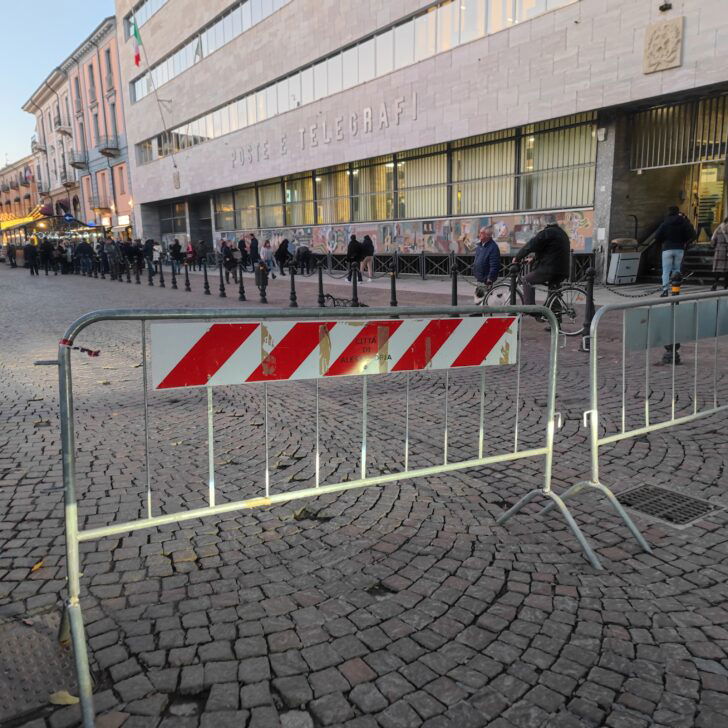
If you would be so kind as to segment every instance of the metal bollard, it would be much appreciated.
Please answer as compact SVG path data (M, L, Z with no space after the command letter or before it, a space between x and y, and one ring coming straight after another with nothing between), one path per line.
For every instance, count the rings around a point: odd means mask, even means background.
M175 261L172 261L171 276L171 287L174 291L178 289L175 268Z
M451 306L458 306L458 273L457 269L454 264L451 270Z
M678 365L682 364L679 352L681 345L678 341L664 347L665 349L662 359L663 364L671 364ZM671 277L671 295L675 297L679 296L681 292L681 286L683 278L682 274L679 272L674 272Z
M294 308L298 307L296 291L295 286L295 281L296 267L293 265L289 265L290 286L289 307Z
M239 264L239 291L238 300L242 302L246 301L246 295L245 291L243 277L244 267L241 261Z
M516 305L517 287L519 268L518 263L512 262L509 268L510 282L509 301L510 305Z
M207 266L206 259L203 259L202 263L204 283L204 295L211 295L208 276Z
M394 260L390 265L390 301L389 305L392 307L398 307L396 285L397 274L396 269L396 263Z
M153 270L152 265L149 260L148 262L147 260L148 283L149 286L154 286L153 275Z
M131 285L131 264L129 260L127 258L126 263L126 282Z
M359 307L358 292L358 263L354 261L350 264L351 279L352 281L352 307Z
M318 262L317 266L318 286L318 307L325 307L325 299L323 281L323 271L324 261L323 259Z
M419 260L420 267L420 271L421 279L424 280L426 279L426 255L423 249L420 254L420 262Z
M255 272L255 281L256 285L259 289L260 295L260 303L267 303L266 290L268 283L268 269L264 262L260 262Z
M582 338L582 343L579 351L586 352L590 352L590 333L591 323L594 316L595 309L594 304L594 287L596 271L593 267L589 267L586 272L586 291L587 295L583 333Z
M134 265L135 269L135 284L139 285L141 284L140 275L140 264L138 260L137 260Z
M189 267L186 261L185 263L185 292L191 292L190 280L189 275Z
M223 274L223 261L221 257L219 265L219 297L226 298L226 295Z
M165 284L163 273L163 263L160 257L159 264L159 287L164 288L166 287Z
M45 259L44 264L45 276L48 276L49 274L49 267L47 259L46 261Z
M93 263L93 277L98 280L99 274L99 270L98 272L99 267L97 262L95 260Z
M398 250L395 250L393 256L394 273L395 277L398 277L399 273L399 254Z

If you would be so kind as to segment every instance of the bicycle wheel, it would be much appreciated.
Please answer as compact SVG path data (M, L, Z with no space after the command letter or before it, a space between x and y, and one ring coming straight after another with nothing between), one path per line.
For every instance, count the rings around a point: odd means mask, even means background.
M587 295L585 289L574 285L567 285L549 295L546 305L555 315L559 323L560 331L566 336L580 336L583 332L586 309Z
M484 300L483 305L488 306L505 306L510 305L510 284L506 283L493 285L486 293ZM521 290L516 288L516 305L523 305L523 296Z

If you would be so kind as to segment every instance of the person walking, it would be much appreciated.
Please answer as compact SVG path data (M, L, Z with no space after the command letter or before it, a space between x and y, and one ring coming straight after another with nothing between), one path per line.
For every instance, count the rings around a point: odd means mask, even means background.
M254 268L261 258L261 255L259 251L259 242L253 233L251 237L249 249L250 262L253 267Z
M153 271L154 275L158 274L161 268L162 262L161 258L162 252L162 248L160 244L156 241L152 241L152 257Z
M269 240L265 240L260 254L260 258L267 268L273 279L277 278L274 271L274 254Z
M77 244L75 254L77 258L81 272L84 275L90 276L92 271L92 264L94 253L93 247L89 243L83 240Z
M185 263L191 270L195 270L196 256L196 252L194 247L191 241L187 243L185 254Z
M714 282L711 288L712 291L716 291L718 287L721 276L723 277L723 286L724 290L728 290L728 216L717 227L712 236L711 243L714 250L713 264Z
M655 236L655 241L661 245L662 279L662 288L661 297L668 297L671 278L674 273L680 273L685 251L688 246L696 237L696 232L692 225L676 206L670 206L664 220L657 230Z
M479 241L476 246L474 253L473 273L477 283L489 287L495 282L499 275L500 271L500 249L493 239L491 227L483 227L479 232Z
M298 245L296 251L296 265L299 273L309 275L311 272L311 255L310 250L307 244L304 242Z
M24 256L27 266L30 270L30 275L39 276L39 256L37 247L30 242L27 242L23 248Z
M367 281L372 283L373 277L373 263L375 250L374 249L374 244L370 236L368 234L364 236L361 246L362 261L361 268L363 270L367 269L368 275Z
M225 282L229 284L230 278L230 273L232 273L234 281L237 283L237 273L236 269L237 267L233 249L231 244L227 241L223 240L221 244L221 259L225 272Z
M170 256L172 269L175 274L180 274L181 270L182 256L182 247L178 239L175 238L170 248Z
M555 289L569 276L570 258L570 240L566 232L557 224L555 216L549 214L546 226L532 238L518 253L515 257L514 262L519 262L531 254L534 259L532 270L524 277L523 292L525 305L535 305L535 284L547 284L550 291Z
M244 237L241 237L238 242L237 246L240 256L240 263L243 269L247 269L248 263L248 252L245 239Z
M281 276L286 276L284 268L288 264L290 256L289 249L289 243L288 239L283 239L279 245L275 252L274 257L279 267Z
M144 243L143 249L144 253L144 258L148 267L153 270L154 250L155 241L151 239L147 239Z
M349 264L349 271L346 280L351 281L354 266L357 265L357 276L359 283L363 280L361 271L358 265L362 259L362 244L357 239L355 234L352 234L347 247L347 260Z
M7 247L7 255L9 264L11 268L17 268L16 255L16 248L15 244L11 242Z

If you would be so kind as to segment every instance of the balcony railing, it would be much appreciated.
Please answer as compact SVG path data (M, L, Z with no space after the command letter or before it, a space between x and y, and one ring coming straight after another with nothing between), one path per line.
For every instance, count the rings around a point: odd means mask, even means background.
M27 187L30 186L31 181L29 177L27 177L23 174L20 178L20 184Z
M72 136L72 129L70 125L67 120L62 117L57 117L54 124L56 131L60 133L68 136Z
M97 148L100 154L109 157L114 157L119 156L120 152L118 137L114 135L106 137L100 137L98 141Z
M95 211L99 212L103 212L110 211L111 207L109 202L105 196L101 195L95 195L90 197L90 207Z
M42 196L43 195L49 195L49 186L47 182L43 180L37 180L37 186L38 194Z
M75 169L83 170L88 167L88 156L86 150L77 151L73 149L69 154L69 165Z
M8 183L7 182L3 182L1 183L0 184L0 191L4 193L6 193L10 191L10 187Z
M66 187L72 187L76 185L75 175L67 170L63 168L60 172L60 180L62 185Z
M97 97L96 90L95 86L90 86L88 92L89 97L89 101L92 105L93 104L97 102Z
M114 77L112 73L108 73L105 78L105 90L107 94L115 92L115 88Z
M81 114L83 110L83 105L82 100L80 96L76 96L74 102L75 110L77 114Z
M14 190L18 190L19 188L19 183L17 179L11 179L9 185L10 183L10 188Z
M34 153L46 153L46 148L45 144L41 141L40 141L35 137L31 137L31 151Z

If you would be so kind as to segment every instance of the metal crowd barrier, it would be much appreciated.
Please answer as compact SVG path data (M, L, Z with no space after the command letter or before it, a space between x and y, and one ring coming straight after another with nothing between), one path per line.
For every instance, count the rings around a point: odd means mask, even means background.
M604 306L594 316L590 331L590 409L584 413L584 426L589 428L591 459L591 479L574 484L562 494L562 499L571 498L586 488L593 488L605 495L626 524L642 548L648 553L652 550L610 489L600 480L600 449L615 443L691 422L728 410L728 392L719 393L719 372L728 372L726 361L727 348L720 352L719 341L721 336L728 336L728 291L723 291L628 302ZM599 351L600 330L605 319L614 312L621 312L621 361L619 403L615 428L613 418L606 418L600 402ZM655 349L662 353L659 371L671 397L665 401L663 417L656 416L657 403L652 402L655 373ZM630 379L627 369L628 355L638 358L637 376L630 380L635 389L638 380L643 393L636 391L628 394ZM683 366L680 351L692 353L692 368L683 369L686 375L678 382L678 368ZM700 342L708 342L707 350L700 356ZM628 401L635 403L633 412L628 409Z
M162 310L113 310L88 313L70 326L64 336L58 354L68 582L68 599L64 616L70 624L80 691L84 727L94 727L91 674L82 618L80 544L119 534L216 515L416 478L539 457L544 458L543 483L526 498L542 495L558 507L592 565L600 564L562 499L551 488L554 435L558 416L555 407L559 337L554 313L542 307L508 306L495 308L438 306L336 310L334 320L326 309L296 309L262 313L260 309ZM76 456L71 349L80 333L99 322L138 322L141 336L146 496L139 494L146 517L97 527L80 527L76 483ZM207 505L180 512L155 512L153 505L153 480L150 469L148 392L179 387L199 387L206 390L208 450L201 492ZM255 497L219 503L214 450L215 414L214 387L253 382L262 385L265 435L265 476ZM286 379L315 380L316 403L315 420L315 474L302 488L275 493L269 464L268 383ZM358 376L362 380L361 417L361 446L353 479L327 484L321 473L319 419L319 382L330 376ZM403 456L394 472L372 473L367 448L369 375L395 373L406 375L406 390L397 394L405 399ZM521 413L522 319L527 313L543 316L551 327L548 371L544 371L547 392L543 441L537 430L526 443L519 427ZM410 421L417 423L417 408L410 405L410 373L444 369L442 462L424 467L414 467ZM472 420L472 443L452 442L450 432L458 427L448 400L450 376L460 368L480 370L479 428ZM492 442L485 416L486 368L510 366L502 375L515 384L512 433L510 420L501 426L507 437L505 443ZM432 442L422 438L429 459ZM476 412L477 390L474 385L472 407ZM146 345L151 339L151 357ZM452 457L458 448L461 458Z

